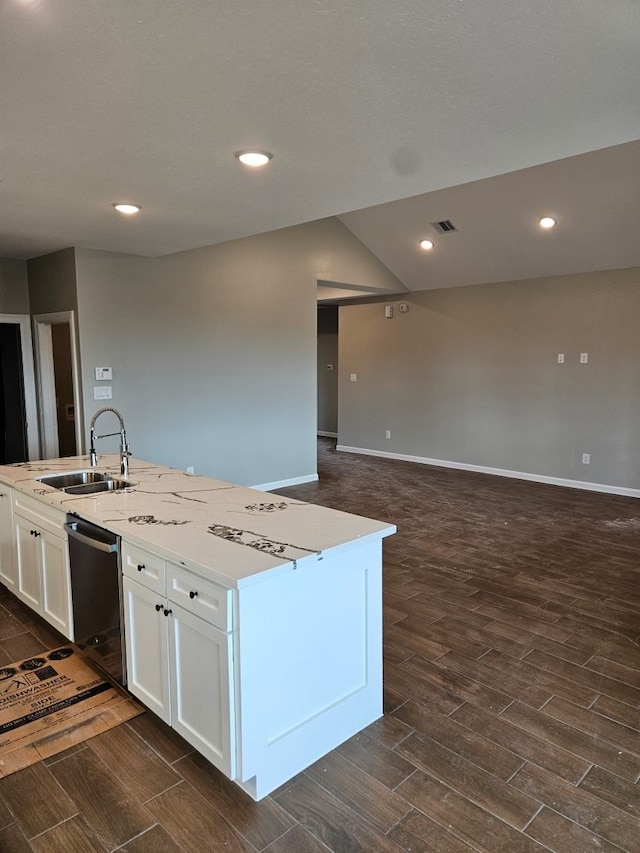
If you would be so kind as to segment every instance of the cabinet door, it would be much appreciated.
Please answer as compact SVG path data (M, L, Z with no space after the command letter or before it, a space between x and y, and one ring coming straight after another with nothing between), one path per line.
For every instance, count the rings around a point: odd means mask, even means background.
M235 740L233 702L230 687L233 683L232 672L232 637L169 601L169 644L171 667L172 727L226 775L233 779L235 772Z
M15 592L17 585L17 572L16 567L11 496L10 490L2 485L0 489L0 582L4 583L11 592Z
M40 612L41 606L40 541L41 535L34 535L35 529L33 523L19 515L15 513L14 520L17 566L17 585L15 591L16 595L35 611Z
M168 648L168 619L165 615L166 600L139 584L124 577L123 582L125 638L128 689L146 705L166 722L170 723L169 669Z
M68 548L66 539L53 535L46 531L42 531L40 551L42 580L42 600L41 615L54 627L70 640L74 639L73 632Z

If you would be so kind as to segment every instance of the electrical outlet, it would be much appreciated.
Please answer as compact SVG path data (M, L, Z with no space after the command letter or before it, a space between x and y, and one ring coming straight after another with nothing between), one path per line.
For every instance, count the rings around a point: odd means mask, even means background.
M386 431L385 435L386 439L391 439L391 430L386 430Z
M588 353L586 352L582 352L584 353L580 353L580 363L583 364L587 364L588 362Z
M586 464L586 465L590 464L590 454L588 453L583 453L582 456L582 464Z
M557 358L557 363L560 364L564 364L565 362L565 354L563 353L558 353Z
M94 400L107 400L112 399L112 386L94 386L93 390L93 394Z
M357 380L357 374L353 373L351 374L350 375L350 381L352 382L356 382Z
M407 303L400 303L399 306L399 311L402 313L408 313L409 309L409 304Z

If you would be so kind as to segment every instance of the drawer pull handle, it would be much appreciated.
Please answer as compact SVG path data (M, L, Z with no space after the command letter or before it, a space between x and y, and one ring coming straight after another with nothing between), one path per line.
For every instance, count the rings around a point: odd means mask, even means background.
M138 564L137 566L137 570L140 572L144 570L146 568L144 564Z
M163 609L163 605L161 604L156 604L155 607L156 611L158 612Z
M164 613L165 617L169 616L172 612L172 610L170 609L164 609Z
M198 596L198 592L196 591L190 591L189 594L190 599L193 599Z

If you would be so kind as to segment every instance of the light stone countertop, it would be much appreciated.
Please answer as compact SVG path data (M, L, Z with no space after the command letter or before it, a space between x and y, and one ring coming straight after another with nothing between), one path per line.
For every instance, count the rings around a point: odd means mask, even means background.
M90 470L88 456L80 456L0 466L0 481L63 511L77 514L120 535L127 541L152 550L226 586L238 588L322 558L328 551L391 535L397 530L394 525L197 475L135 459L129 461L129 479L134 485L124 491L74 496L38 482L37 478L51 473ZM119 476L120 466L118 454L99 455L97 470Z

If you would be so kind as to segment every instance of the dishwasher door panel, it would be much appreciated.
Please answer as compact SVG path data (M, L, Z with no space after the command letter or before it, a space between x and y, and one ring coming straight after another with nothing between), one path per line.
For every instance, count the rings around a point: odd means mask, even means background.
M113 678L121 683L125 683L121 629L121 582L119 562L119 537L85 521L71 517L66 527L69 545L71 588L75 639L79 647Z

